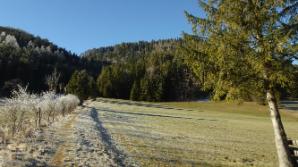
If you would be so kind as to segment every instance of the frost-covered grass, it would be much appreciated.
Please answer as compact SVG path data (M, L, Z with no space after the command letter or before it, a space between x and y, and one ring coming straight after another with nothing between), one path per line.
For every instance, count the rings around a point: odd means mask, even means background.
M193 102L161 103L163 104L151 103L141 103L129 101L109 99L100 99L89 104L90 107L96 108L99 113L99 118L103 123L103 125L111 135L113 140L127 153L129 157L137 161L140 166L202 166L206 167L211 166L244 166L272 167L278 166L273 134L272 125L269 116L267 107L258 105L254 103L243 103L241 106L236 103ZM285 127L290 138L298 139L298 113L282 110Z
M70 94L68 95L59 95L54 93L50 91L37 94L30 93L24 88L19 86L18 89L13 91L11 97L3 100L3 102L0 108L0 114L1 118L0 123L0 138L2 143L23 140L29 138L33 136L35 131L54 122L58 117L63 116L72 112L77 106L80 102L76 96Z

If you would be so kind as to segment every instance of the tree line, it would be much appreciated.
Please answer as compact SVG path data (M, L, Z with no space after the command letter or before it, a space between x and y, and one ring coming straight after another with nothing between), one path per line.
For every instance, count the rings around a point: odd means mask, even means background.
M193 36L185 34L183 39L162 40L149 42L125 43L113 46L89 50L82 55L82 58L96 64L100 64L102 68L95 68L83 71L84 75L90 75L94 86L90 87L95 92L92 96L127 99L145 101L181 101L208 98L214 100L222 100L255 101L261 104L265 104L266 100L263 84L257 81L258 77L243 61L237 61L236 68L231 68L226 70L224 76L219 76L218 70L223 68L214 66L214 61L207 60L207 56L195 50L204 46L202 40ZM292 76L292 84L285 87L278 85L274 86L277 91L275 93L278 99L287 98L298 98L297 89L298 74ZM297 74L298 66L289 63L291 74L295 73ZM219 80L222 77L237 78L238 82L232 83L227 80ZM77 81L71 79L70 83L76 83ZM77 86L83 89L84 85Z
M211 61L207 62L206 57L200 54L196 54L192 48L199 48L203 46L201 40L193 37L185 35L183 39L176 39L162 40L147 42L143 41L132 43L124 43L113 46L91 49L79 56L59 47L45 39L34 36L24 31L16 29L4 27L0 27L0 96L10 96L10 91L16 88L18 84L25 86L28 85L28 90L34 92L41 92L48 89L62 93L66 92L76 94L82 99L99 96L111 98L116 98L146 101L179 101L192 100L204 98L210 98L216 100L240 100L265 102L265 97L262 91L262 85L254 82L255 74L242 75L241 79L249 81L245 87L240 89L232 86L228 83L221 83L222 87L214 82L219 77L213 74L217 69L213 66ZM293 77L293 83L291 87L275 87L280 90L278 96L282 98L289 97L298 97L297 87L298 77ZM239 60L238 68L229 70L230 77L243 74L240 71L250 71L243 66ZM297 72L297 66L293 66L292 70ZM250 83L254 83L253 87Z
M98 96L136 100L153 101L187 100L206 96L206 94L199 89L200 86L190 69L186 65L181 63L176 57L178 45L181 41L180 39L170 40L163 40L147 42L142 41L134 43L125 43L113 46L94 49L89 50L79 56L59 47L45 39L33 35L22 30L6 27L0 27L0 96L10 96L10 91L16 89L18 85L28 86L28 90L36 93L44 91L49 89L50 90L62 93L66 92L78 94L81 99Z
M64 49L59 47L45 39L40 38L21 30L8 27L0 27L0 97L7 97L11 95L11 91L17 88L17 85L29 86L27 91L39 93L43 91L48 90L50 86L47 80L55 71L59 75L59 79L55 88L57 92L65 92L65 87L73 73L77 70L88 69L87 67L92 66L92 62L82 59L78 56Z
M177 58L176 53L181 42L180 38L175 40L164 40L148 42L126 43L120 44L113 47L109 47L90 50L83 54L81 58L100 64L105 64L102 68L89 71L87 70L75 73L75 76L72 77L69 83L71 85L77 84L76 88L81 88L83 93L89 91L83 91L83 89L88 89L88 84L80 84L79 78L90 78L86 83L93 82L89 88L94 90L89 92L97 92L97 96L146 101L169 101L188 100L198 98L203 98L209 95L205 92L200 90L200 83L198 83L196 78L189 68ZM74 93L75 89L67 87L70 93ZM86 77L89 73L90 77Z

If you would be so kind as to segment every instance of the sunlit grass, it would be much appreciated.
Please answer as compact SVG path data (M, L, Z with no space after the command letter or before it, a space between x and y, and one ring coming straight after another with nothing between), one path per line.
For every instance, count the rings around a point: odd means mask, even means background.
M100 119L103 121L105 127L111 134L113 138L128 155L135 160L142 166L258 166L262 167L269 166L277 166L277 160L273 136L273 132L266 106L261 106L254 103L243 103L241 106L236 103L195 102L167 103L158 104L154 103L142 103L137 106L130 104L134 102L120 100L121 104L117 104L117 100L112 103L100 102L100 101L90 104L99 110ZM298 121L296 113L284 113L285 126L288 133L289 137L298 139Z

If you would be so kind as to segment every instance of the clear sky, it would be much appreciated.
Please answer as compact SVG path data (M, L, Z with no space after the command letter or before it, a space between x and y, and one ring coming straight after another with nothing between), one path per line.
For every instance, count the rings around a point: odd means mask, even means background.
M88 49L103 46L107 46L123 42L132 42L142 40L153 40L179 37L183 31L187 32L191 32L191 27L187 22L183 12L185 10L189 11L197 15L202 15L199 8L196 0L0 0L1 7L0 14L0 25L13 27L22 29L33 34L46 38L58 45L78 54Z

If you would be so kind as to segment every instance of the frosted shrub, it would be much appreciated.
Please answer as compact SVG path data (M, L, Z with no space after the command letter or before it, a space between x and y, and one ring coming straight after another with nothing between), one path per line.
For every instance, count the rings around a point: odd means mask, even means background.
M62 99L64 106L65 104L65 111L66 113L70 113L79 105L80 101L78 97L74 95L70 94L67 95L60 98Z
M41 109L41 113L45 116L45 120L46 119L48 124L52 121L54 121L55 114L56 102L57 96L54 92L50 91L42 93L41 97L41 101L39 105L40 109Z
M79 100L75 95L70 95L72 94L57 96L54 92L48 91L50 92L44 92L42 95L42 100L40 104L40 106L42 113L46 115L46 119L48 123L55 121L55 117L56 117L61 114L61 115L65 116L65 114L67 114L73 111L78 105L80 101Z
M12 92L12 97L5 100L4 104L0 108L1 114L5 117L4 122L1 122L0 127L0 138L3 142L8 136L13 138L17 136L20 137L26 137L32 130L41 128L42 120L46 120L48 125L53 122L57 116L61 115L65 116L67 114L71 112L77 107L80 102L78 98L74 95L58 95L51 91L41 93L40 95L34 94L27 92L27 88L20 87Z
M69 94L65 96L60 96L58 100L57 109L58 107L57 111L61 111L60 112L64 117L67 114L71 113L78 105L80 103L79 99L76 96Z
M28 113L36 110L36 106L38 102L38 96L27 92L27 87L23 88L23 87L18 86L18 89L13 91L12 93L12 97L8 99L5 100L4 105L2 109L6 121L6 125L9 129L8 133L13 137L17 134L19 135L23 135L26 131L27 128L31 126L31 121L30 116Z
M6 144L7 140L8 140L9 128L9 127L5 125L1 125L0 130L0 141L1 139L0 143Z
M13 137L17 130L17 123L19 118L18 118L21 114L20 115L21 110L19 106L19 101L16 100L18 99L12 98L5 101L5 105L3 107L3 113L6 121L6 125L9 127L9 131L8 132L10 136L11 134Z
M55 111L56 115L60 115L65 116L65 107L66 103L65 105L61 99L65 96L61 95L63 96L57 96L56 100L55 98L55 104L56 102L55 107Z

